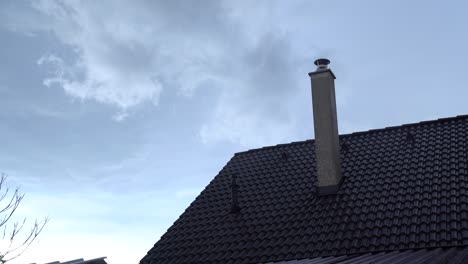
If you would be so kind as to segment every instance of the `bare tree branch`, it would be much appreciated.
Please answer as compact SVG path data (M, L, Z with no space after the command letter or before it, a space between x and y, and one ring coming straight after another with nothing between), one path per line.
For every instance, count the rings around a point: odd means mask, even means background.
M10 261L20 256L25 252L38 236L41 232L49 220L50 219L49 217L45 217L42 223L38 223L36 219L35 222L34 226L31 230L28 237L18 246L8 251L5 255L10 254L18 250L19 250L19 253L18 253L12 257L4 261Z
M8 176L2 172L0 179L0 203L4 202L6 205L0 207L0 227L3 227L3 240L9 239L8 248L6 249L0 249L0 263L5 263L14 259L22 255L36 239L50 219L49 217L45 217L43 221L38 222L36 219L32 228L22 240L19 236L25 225L27 219L25 218L20 222L16 222L16 221L9 225L9 222L19 206L25 195L26 194L21 193L18 186L12 194L9 188L4 185ZM8 197L10 193L11 197Z

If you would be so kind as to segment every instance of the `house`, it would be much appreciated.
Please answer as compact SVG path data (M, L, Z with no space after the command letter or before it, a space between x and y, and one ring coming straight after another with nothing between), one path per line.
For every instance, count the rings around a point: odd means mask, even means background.
M53 262L45 263L48 264L107 264L107 263L104 259L107 257L102 257L98 258L87 260L86 261L82 258L64 262L57 261Z
M270 263L293 264L320 263L468 263L468 116L459 116L342 135L338 135L333 72L328 67L328 59L316 60L317 70L311 73L315 139L249 150L235 155L139 263L144 264L185 263Z

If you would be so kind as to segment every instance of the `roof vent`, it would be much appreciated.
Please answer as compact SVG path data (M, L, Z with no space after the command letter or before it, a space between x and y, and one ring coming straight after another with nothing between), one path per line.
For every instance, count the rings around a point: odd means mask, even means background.
M413 145L415 144L415 139L414 135L410 132L407 132L406 137L406 143Z
M237 174L233 174L231 178L231 186L230 184L231 190L231 207L230 212L233 213L238 213L240 210L240 208L238 204L238 186L236 180L237 182Z
M347 153L349 150L349 145L345 140L341 145L341 152L343 153Z
M316 59L314 63L317 67L316 71L320 71L327 70L328 68L328 64L330 64L330 60L329 60L325 58L320 58L322 59Z

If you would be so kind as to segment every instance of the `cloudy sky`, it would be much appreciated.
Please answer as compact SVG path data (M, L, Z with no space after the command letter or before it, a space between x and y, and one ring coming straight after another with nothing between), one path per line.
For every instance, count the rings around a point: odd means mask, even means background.
M107 256L110 264L137 263L232 156L236 152L258 147L314 138L309 73L315 69L313 62L317 57L328 57L335 75L340 134L468 113L468 27L467 6L454 2L426 1L161 1L11 1L0 2L0 171L8 174L10 185L21 185L26 195L17 217L27 216L30 222L48 215L51 219L37 243L13 263L45 262Z

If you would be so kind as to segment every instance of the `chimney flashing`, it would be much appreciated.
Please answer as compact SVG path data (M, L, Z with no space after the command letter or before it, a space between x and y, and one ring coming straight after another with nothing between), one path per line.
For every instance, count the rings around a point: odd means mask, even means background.
M330 195L334 195L337 194L343 182L343 178L342 176L338 184L334 185L322 186L317 186L317 194L320 196Z

